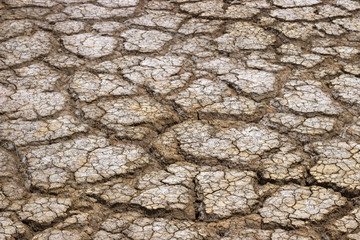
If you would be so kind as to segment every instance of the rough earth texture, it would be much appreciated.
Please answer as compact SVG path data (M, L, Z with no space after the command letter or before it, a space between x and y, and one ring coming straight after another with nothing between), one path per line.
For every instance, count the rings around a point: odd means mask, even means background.
M163 240L167 239L240 240L326 240L360 239L360 0L1 0L0 5L0 240Z

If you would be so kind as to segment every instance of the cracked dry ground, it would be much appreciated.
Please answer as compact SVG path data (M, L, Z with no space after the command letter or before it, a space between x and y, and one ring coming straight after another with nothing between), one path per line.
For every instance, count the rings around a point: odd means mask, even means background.
M138 240L193 239L216 240L323 240L360 239L360 0L354 0L39 0L2 0L0 7L0 240L20 239L47 240Z

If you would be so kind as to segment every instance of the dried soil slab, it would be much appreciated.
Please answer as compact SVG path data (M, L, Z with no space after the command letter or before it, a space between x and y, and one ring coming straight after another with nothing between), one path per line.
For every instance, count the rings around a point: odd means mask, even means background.
M48 7L52 7L58 4L56 1L46 0L6 0L3 2L13 7L20 7L31 6Z
M224 2L217 0L213 1L202 1L191 3L187 3L180 5L180 9L194 15L198 15L202 17L210 17L225 18L240 19L244 19L249 18L259 13L260 9L257 8L265 8L269 7L267 3L263 4L256 4L261 1L256 1L252 5L251 2L245 2L240 5L231 5L226 8Z
M166 158L183 160L183 156L179 155L180 152L185 155L194 157L201 161L218 159L216 160L225 161L230 164L237 164L249 167L257 168L262 155L273 149L278 149L290 140L275 132L263 127L250 124L246 124L238 126L230 126L222 128L209 124L205 121L189 121L176 125L167 132L162 135L154 142L154 147Z
M183 56L169 55L154 57L147 57L139 62L138 63L134 62L133 64L129 63L131 66L127 68L123 68L122 71L125 77L135 84L145 86L149 88L156 93L162 94L164 95L169 93L172 91L185 86L188 81L189 81L193 74L185 69L186 65L190 65L191 63L187 58Z
M177 118L175 114L170 107L161 104L157 102L151 98L146 96L140 96L138 97L126 98L122 99L103 101L83 107L82 109L85 113L85 116L94 119L98 119L102 123L106 125L111 124L126 126L136 125L148 123L158 125L174 122Z
M263 168L262 175L265 179L269 179L277 181L285 181L296 180L300 181L307 176L307 166L309 166L309 157L305 154L300 151L296 151L296 147L286 147L279 152L272 154L268 157L262 160L262 166Z
M190 56L197 57L211 57L216 55L214 51L215 47L213 43L211 38L207 36L195 36L197 37L189 38L187 39L182 41L178 41L174 44L170 46L169 50L171 53L182 54L180 55L186 54Z
M148 10L148 11L139 17L133 18L126 21L125 24L134 25L139 25L149 27L159 27L174 31L179 28L180 24L185 20L186 15L180 14L175 14L171 12L160 11L156 11Z
M245 70L246 64L239 59L240 58L222 57L210 57L208 58L200 59L196 62L196 66L199 71L204 71L204 70L217 75L223 75L228 73L232 70Z
M321 89L321 84L322 83L310 80L302 81L294 81L287 82L284 87L281 91L282 97L278 97L273 100L272 105L281 110L288 110L293 111L299 113L320 113L328 115L338 115L344 110L324 92Z
M309 37L314 36L323 36L323 34L314 28L314 24L310 23L298 23L296 22L292 23L284 22L280 22L276 27L276 29L280 31L286 36L290 38L296 39L307 40ZM320 24L316 26L319 26L319 28L324 27L322 28L326 27Z
M280 61L284 63L290 63L298 65L301 65L307 68L311 68L324 61L324 57L320 55L311 53L308 53L295 44L290 43L288 44L284 44L280 46L277 50L279 52L285 55L281 57Z
M105 147L109 145L109 141L107 139L90 135L87 137L53 144L29 148L20 149L21 153L25 156L24 160L27 164L27 172L32 185L33 186L42 190L51 190L64 187L67 182L70 178L72 173L76 172L80 168L88 161L88 155L96 149Z
M72 54L56 53L52 53L44 59L44 61L57 68L76 68L81 66L85 64L85 62L84 60L77 57Z
M92 26L93 29L101 33L105 33L111 35L111 34L115 35L117 31L118 32L124 29L125 27L126 26L122 23L121 23L114 21L104 21L100 22L97 22L94 24Z
M106 7L112 8L123 7L132 7L136 6L139 2L139 0L97 0L98 3Z
M210 217L221 218L228 217L235 213L240 213L245 214L250 213L251 209L258 201L259 196L256 189L256 175L254 172L246 171L237 171L228 169L224 171L209 168L200 169L200 173L196 177L197 190L198 196L202 204L200 207L202 214Z
M68 21L60 22L55 23L54 27L54 31L61 33L68 34L72 34L77 33L83 30L85 30L84 29L86 25L84 22L78 21L71 21L72 20Z
M131 173L136 169L143 167L151 160L148 154L140 147L129 144L111 145L107 139L101 137L89 136L88 137L67 141L46 146L33 147L29 149L20 150L25 154L25 160L28 166L28 172L31 183L34 187L44 190L52 190L64 187L74 173L76 183L93 182L108 179L115 175Z
M259 211L263 219L264 223L276 223L285 226L291 226L300 227L311 223L312 222L320 221L326 218L326 215L330 213L337 208L344 205L346 202L346 198L342 197L340 193L335 192L332 190L317 186L307 187L292 184L281 187L272 196L265 200L263 206Z
M208 114L212 115L220 114L221 116L228 115L240 118L255 118L259 113L262 106L254 101L245 97L239 96L224 83L219 81L214 81L204 78L195 80L188 88L174 95L167 97L169 99L174 100L177 105L178 105L188 113L199 113L201 118L205 117Z
M163 209L170 210L181 210L188 211L187 208L189 208L193 216L194 211L192 204L193 200L190 194L190 190L183 186L177 185L171 185L163 184L157 187L150 188L140 191L138 191L134 188L128 185L120 183L117 183L110 187L101 187L104 189L95 189L87 192L91 195L98 193L101 199L102 199L110 204L124 203L128 203L140 205L145 208L151 210ZM100 191L100 195L98 192Z
M343 65L344 71L348 73L350 73L356 75L360 75L360 64L357 63L359 62L355 60L350 63L347 63Z
M231 24L226 27L226 33L220 37L215 39L215 42L217 42L218 48L220 50L228 52L237 52L235 51L254 49L252 50L266 49L270 45L275 42L275 36L271 33L268 32L262 28L257 26L250 23L241 22Z
M135 95L138 91L137 87L130 84L121 78L115 75L107 74L94 74L89 72L83 71L76 71L72 77L72 80L70 84L70 88L74 91L80 100L83 101L90 102L100 97L107 96L124 96Z
M316 28L325 32L326 34L338 36L344 34L346 32L343 28L336 24L327 22L320 22L315 24Z
M150 160L149 156L144 149L138 146L130 144L119 144L119 145L96 149L88 154L88 160L75 174L76 181L79 183L88 182L93 182L101 180L110 178L117 175L124 174L131 172L148 164Z
M353 75L348 74L344 74L339 76L339 77L332 80L330 80L331 89L333 93L334 98L343 102L359 107L360 105L360 78L356 77Z
M356 192L360 190L359 184L360 182L359 166L360 160L360 145L355 142L349 141L344 141L335 139L330 141L320 142L316 142L309 145L307 147L309 151L313 152L319 156L319 159L314 167L310 168L310 172L318 182L333 184L339 188L343 188L351 192Z
M340 58L346 59L350 59L354 56L360 52L357 48L346 46L335 46L323 47L319 46L321 47L315 47L311 49L311 51L320 54L336 56Z
M34 25L31 21L27 20L23 19L25 20L11 20L3 21L0 25L0 40L5 40L3 39L12 38L21 35L25 34L29 34L32 30Z
M261 122L265 125L271 128L278 130L279 132L288 134L292 136L301 141L307 142L307 141L315 139L320 139L334 133L338 128L339 124L335 118L333 118L322 116L308 117L308 118L301 116L289 113L272 113L274 114L269 114L264 117Z
M87 194L91 196L96 196L111 205L118 204L136 204L150 210L159 210L163 209L167 211L174 211L177 215L179 217L185 214L185 216L192 219L195 218L195 212L193 204L194 198L192 193L194 177L198 173L197 168L195 165L194 165L181 162L170 165L166 170L153 171L138 178L136 184L132 183L116 182L115 184L110 182L92 188L87 191Z
M44 92L36 90L19 90L15 92L9 89L4 88L0 84L0 91L5 94L0 97L0 105L4 106L0 111L2 113L13 119L17 118L21 118L27 120L32 120L43 117L52 115L64 109L67 101L67 97L66 94L58 92ZM53 99L57 99L56 103Z
M206 59L197 61L197 68L200 72L205 70L217 75L217 79L231 85L237 92L250 95L254 100L259 101L265 98L273 95L276 90L276 74L271 72L247 68L245 64L240 60L236 58L221 57L217 58L206 58ZM210 85L211 86L215 84L220 86L221 88L225 88L221 82L217 82ZM271 65L267 64L268 69L273 67ZM264 64L255 63L257 66L261 64L264 68Z
M41 225L47 225L53 222L57 218L66 216L68 214L67 211L71 205L71 200L66 198L46 197L34 197L27 202L18 213L19 218L23 221L31 221Z
M180 162L168 166L166 170L154 171L144 175L137 182L137 188L141 190L140 194L130 201L133 203L137 203L148 209L156 209L179 210L191 219L195 219L195 210L193 205L194 199L192 192L193 188L195 187L193 183L195 175L199 173L196 165ZM180 217L180 211L178 215Z
M163 185L158 187L153 188L143 191L137 196L131 200L131 203L140 205L148 209L152 210L164 208L162 209L177 209L184 210L190 206L188 205L192 205L193 200L190 194L190 190L183 186L178 185L172 186ZM191 211L194 212L194 210Z
M61 116L56 119L46 120L31 121L15 120L11 120L7 122L0 124L0 138L7 140L12 141L18 146L25 145L41 141L48 141L63 137L67 137L79 132L86 132L88 128L87 124L82 124L79 120L69 115L64 115L66 116Z
M37 90L50 91L54 91L57 83L61 81L63 76L61 72L57 71L54 69L49 67L45 64L40 62L41 63L36 63L23 67L14 69L14 72L4 71L0 72L0 79L1 81L10 83L15 85L17 90L33 89Z
M112 37L98 35L91 33L83 33L81 34L66 36L62 37L63 43L65 48L72 52L86 57L93 58L97 58L105 56L110 54L114 51L117 46L118 41Z
M309 6L321 3L323 1L321 0L274 0L273 3L275 5L280 6L286 8L291 7L308 6Z
M29 232L29 231L26 226L22 222L18 220L15 214L11 212L1 212L0 215L0 239L5 239L3 240L12 239L20 239L25 237L25 234Z
M29 6L27 7L17 7L9 9L2 8L2 10L0 10L1 14L3 20L11 20L30 19L39 20L43 19L47 15L51 13L51 9L43 7L33 7ZM36 22L37 24L45 26L50 26L45 23L43 24L40 22Z
M121 239L148 240L162 239L166 240L175 239L191 239L198 240L210 238L214 237L214 233L201 224L190 221L178 220L171 220L163 218L150 218L144 217L137 213L131 212L127 212L122 214L116 214L104 221L101 226L101 230L95 234L95 239L98 240L106 238L104 239Z
M34 240L42 240L46 239L47 240L55 239L62 240L70 240L68 239L75 240L86 240L90 239L88 235L79 231L73 230L64 230L52 229L48 229L36 235L31 239Z
M197 33L212 33L217 31L220 30L221 24L223 24L223 21L219 20L213 20L192 18L182 25L178 32L182 33L187 35Z
M130 203L131 199L135 197L138 191L132 186L128 184L122 183L123 182L112 184L114 183L109 182L102 185L91 188L86 191L86 194L90 196L96 196L100 199L111 205L119 204Z
M252 228L238 228L233 230L226 233L225 236L220 239L223 240L238 240L242 239L261 240L320 240L321 238L316 232L307 230L308 231L295 231L297 230L288 231L281 229L267 230Z
M360 136L360 119L356 120L353 124L351 124L347 131L348 134L357 138L359 138Z
M116 18L127 17L133 14L135 10L135 8L117 8L113 9L99 6L98 5L90 4L82 4L80 5L69 5L64 8L63 12L69 16L70 18L75 19L87 20L94 19L98 20L99 19Z
M49 53L52 47L52 35L49 33L41 31L37 31L31 36L22 36L16 37L4 42L0 43L0 54L3 58L2 62L0 62L0 69L6 66L11 66L33 60L34 59L40 56L45 55Z
M330 226L328 226L328 229L333 230L337 232L346 233L350 233L356 230L357 230L360 225L360 211L359 207L356 207L346 215L339 219L338 219L330 224Z
M285 67L277 64L276 57L276 55L272 52L267 52L265 53L261 51L253 51L250 55L246 57L246 63L247 67L272 72L279 72L285 69Z
M347 18L337 19L333 20L333 22L340 25L346 29L346 30L359 32L360 30L360 18L358 17L359 18L353 17L355 18Z
M347 235L348 239L353 240L355 240L360 238L360 234L358 231L357 233L349 234Z
M20 159L16 158L16 156L0 148L0 211L11 210L15 210L19 209L20 205L18 200L22 200L26 195L26 189L24 185L23 176L21 170L21 164ZM1 237L1 230L0 235Z
M181 185L186 187L190 189L194 189L194 177L199 173L197 165L185 162L177 162L170 165L164 170L157 171L153 171L144 175L137 180L137 189L148 189L160 186L165 184L172 185Z
M0 149L0 178L6 178L4 179L9 180L12 178L18 178L19 170L19 160L15 158L16 157L10 154L10 153L2 149Z
M355 10L360 9L360 3L352 0L336 0L335 3L336 5L341 6L345 8L350 11L354 11Z
M342 9L331 5L318 5L320 6L312 7L303 7L293 8L279 9L275 9L270 11L270 16L273 17L283 20L288 21L302 20L313 21L321 19L325 19L330 17L334 17L347 16L352 15L347 11Z
M276 81L276 77L274 73L269 72L251 69L235 69L230 71L230 73L223 75L219 76L218 78L223 81L233 84L238 91L243 92L249 94L256 100L260 100L267 97L268 95L272 95L276 89L275 86Z
M167 42L174 38L170 34L162 32L155 30L150 30L130 29L121 33L120 36L125 39L124 46L125 49L131 51L149 52L153 52L160 51Z

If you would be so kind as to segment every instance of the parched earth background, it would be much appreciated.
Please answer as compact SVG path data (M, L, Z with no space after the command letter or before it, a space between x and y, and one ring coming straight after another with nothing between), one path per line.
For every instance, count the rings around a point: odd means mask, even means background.
M360 0L167 0L2 0L0 7L0 239L94 240L121 239L137 240L156 239L262 240L360 239Z

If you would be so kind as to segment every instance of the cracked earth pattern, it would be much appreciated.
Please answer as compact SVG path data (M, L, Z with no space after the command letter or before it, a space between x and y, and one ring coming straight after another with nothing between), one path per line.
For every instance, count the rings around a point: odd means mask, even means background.
M325 240L360 239L360 0L1 0L0 5L0 240L194 240Z

